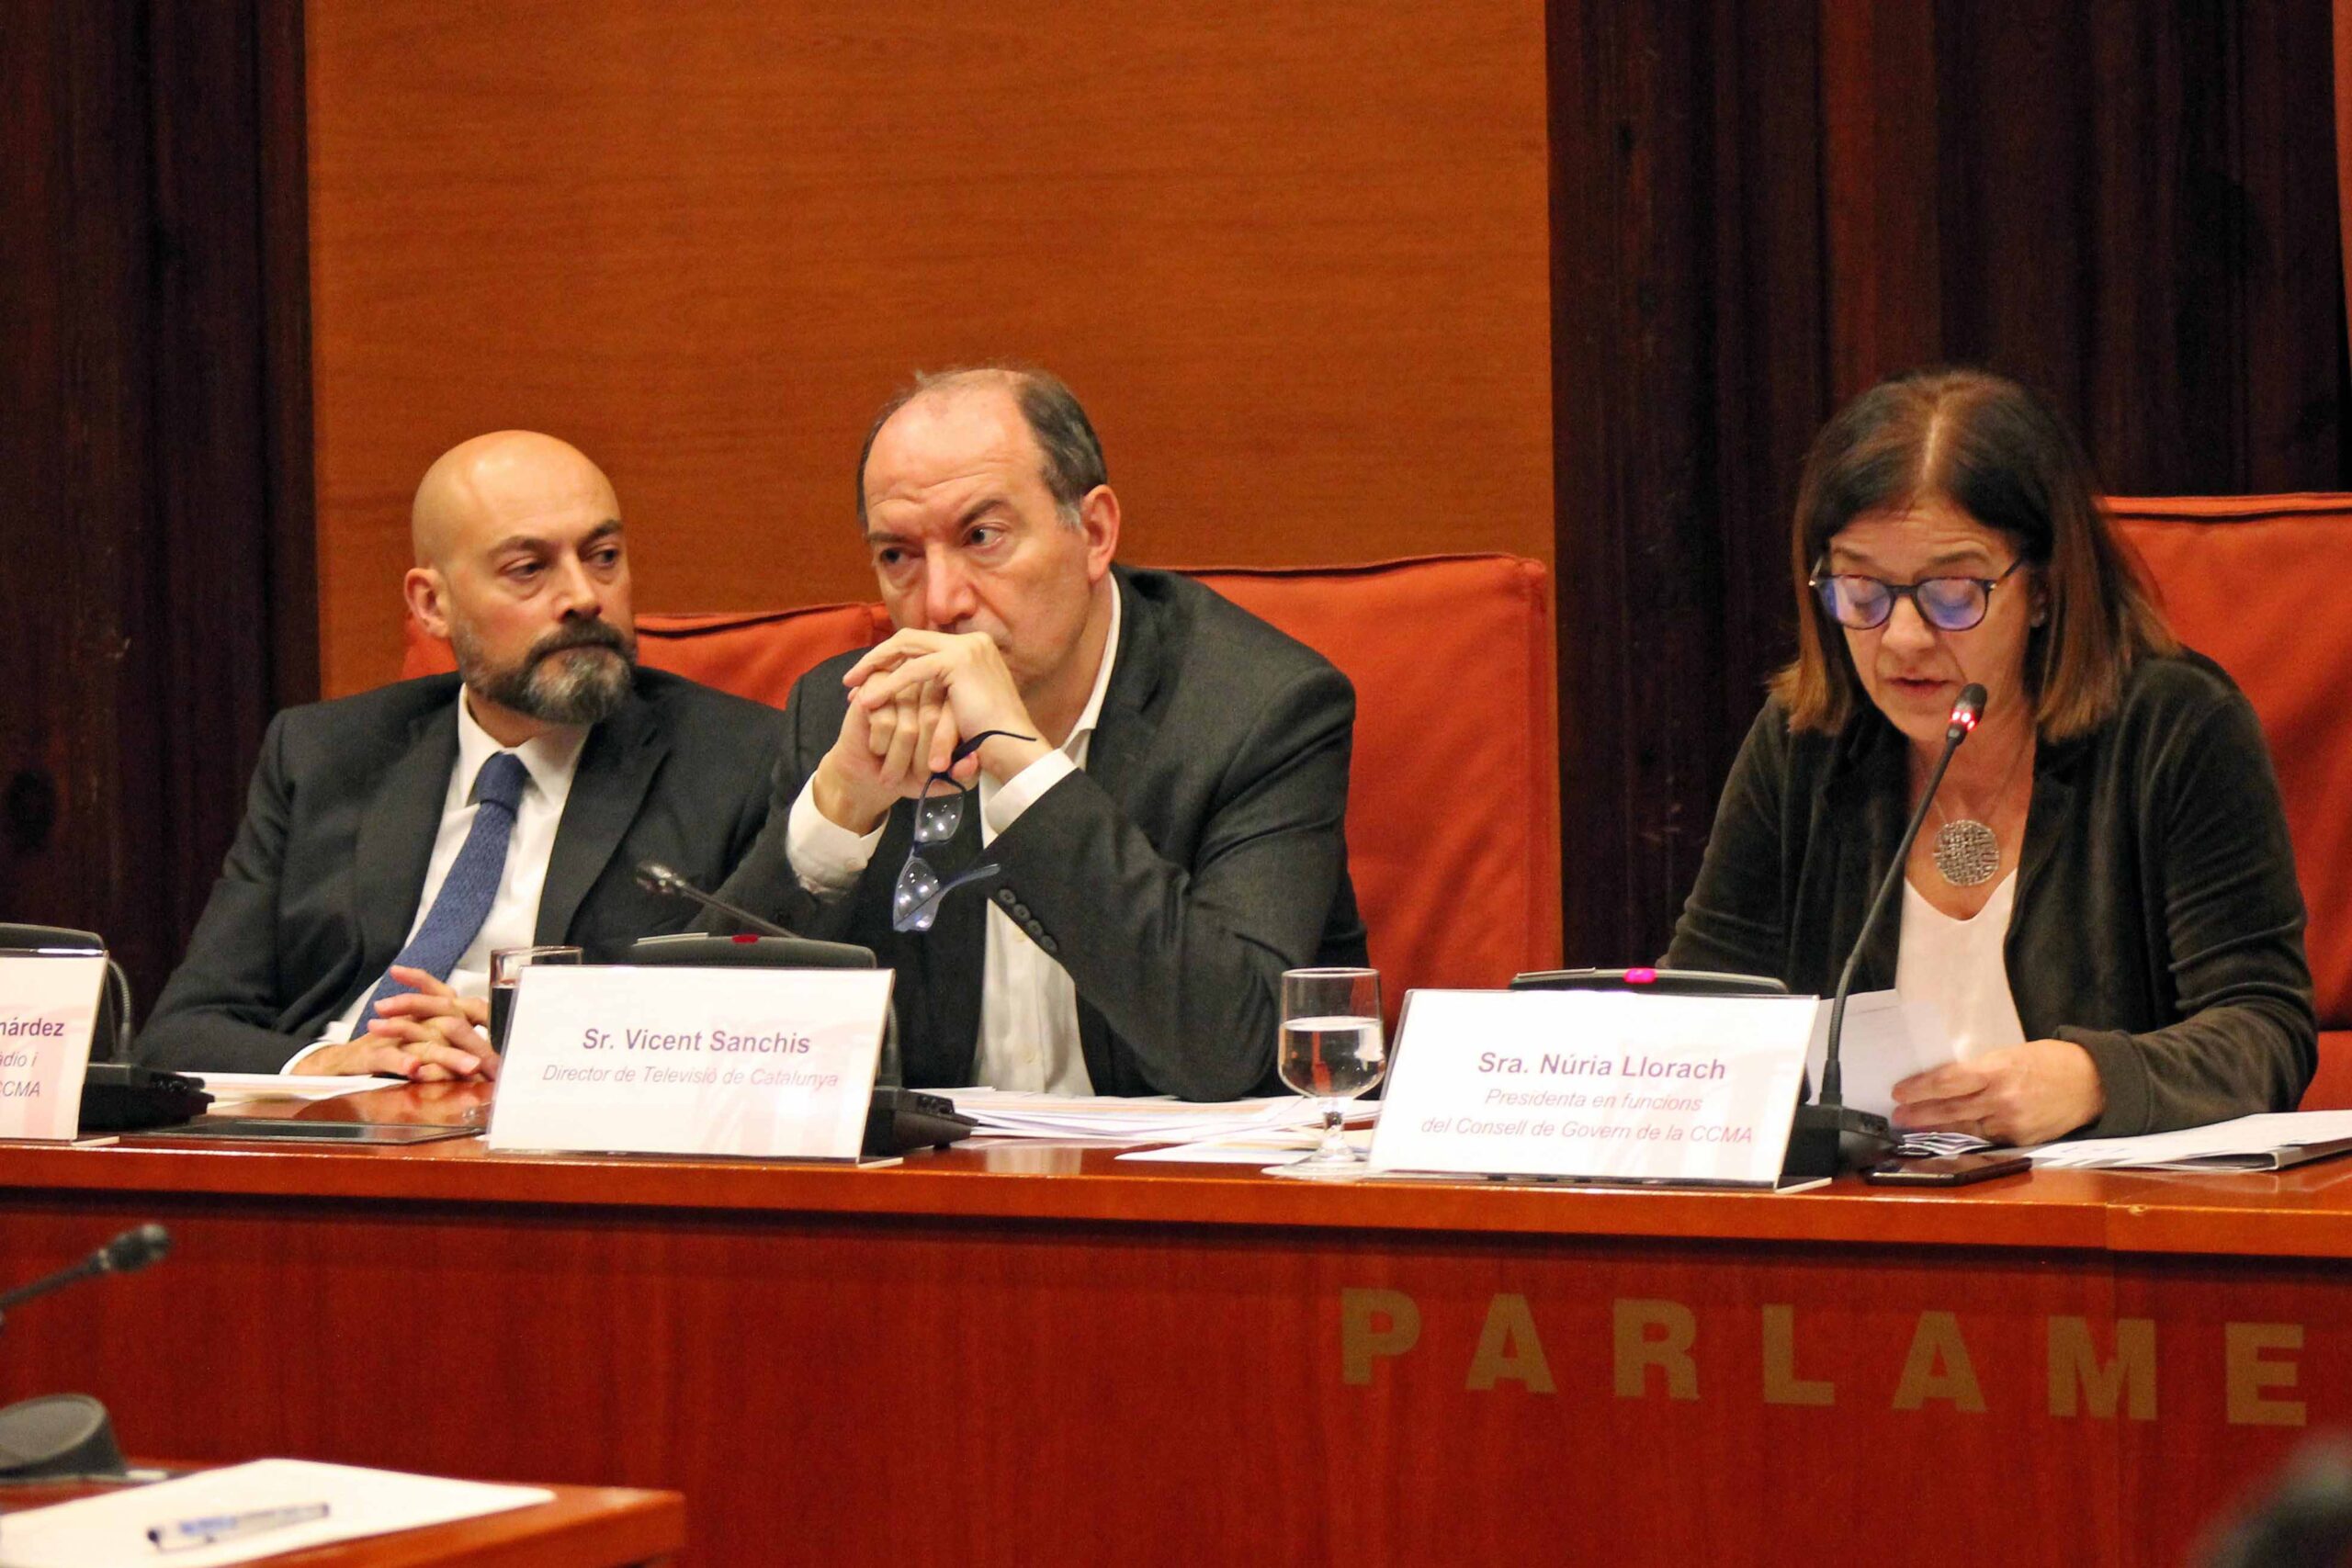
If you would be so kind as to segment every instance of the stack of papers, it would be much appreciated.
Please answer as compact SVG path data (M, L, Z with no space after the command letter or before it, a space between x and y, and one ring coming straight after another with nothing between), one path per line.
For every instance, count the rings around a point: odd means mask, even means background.
M1894 1154L1898 1158L1948 1157L1990 1150L1996 1146L1990 1140L1965 1133L1914 1131L1897 1134L1899 1140Z
M95 1564L161 1562L178 1568L220 1568L325 1544L494 1514L553 1500L547 1489L456 1481L303 1461L266 1460L0 1517L0 1568L89 1568ZM214 1537L214 1544L187 1544L159 1551L150 1529L192 1542ZM293 1523L272 1525L269 1515L314 1515Z
M1235 1133L1189 1143L1127 1152L1116 1156L1123 1161L1227 1164L1261 1168L1289 1163L1306 1155L1321 1145L1322 1134L1319 1126ZM1347 1141L1361 1153L1368 1153L1374 1129L1368 1125L1351 1125Z
M198 1079L206 1090L215 1096L216 1107L262 1098L288 1098L313 1101L398 1086L404 1080L369 1076L323 1076L206 1072L188 1075Z
M1319 1124L1321 1102L1290 1095L1223 1102L1187 1102L1169 1097L1070 1097L972 1089L940 1091L953 1099L957 1111L977 1121L982 1135L1091 1140L1127 1145L1193 1143L1227 1136L1297 1129ZM1378 1102L1353 1102L1347 1118L1352 1123L1376 1120Z
M2256 1114L2186 1131L2130 1137L2055 1143L2028 1150L2037 1167L2054 1168L2127 1168L2188 1170L2275 1170L2352 1150L2352 1111Z

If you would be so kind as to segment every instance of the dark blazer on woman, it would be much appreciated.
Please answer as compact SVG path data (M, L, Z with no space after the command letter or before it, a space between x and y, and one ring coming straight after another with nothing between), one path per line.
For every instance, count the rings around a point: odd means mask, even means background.
M2143 660L2129 675L2118 713L2091 735L2038 747L2026 835L2005 953L2010 987L2027 1038L2065 1038L2090 1053L2104 1086L2106 1110L2084 1135L2134 1135L2295 1107L2316 1066L2316 1023L2302 937L2305 918L2276 778L2252 707L2218 666L2198 655ZM1668 961L1677 966L1774 975L1800 992L1829 994L1908 819L1905 740L1867 701L1840 735L1792 734L1781 705L1770 702L1752 728L1725 787L1697 883L1677 926ZM1896 973L1900 919L1891 912L1873 933L1858 969L1856 990L1891 987Z

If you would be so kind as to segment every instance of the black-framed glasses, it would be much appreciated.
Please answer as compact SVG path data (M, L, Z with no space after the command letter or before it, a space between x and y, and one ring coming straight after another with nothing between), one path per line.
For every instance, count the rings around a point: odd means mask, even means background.
M1941 631L1964 631L1979 626L1987 615L1992 592L2027 562L2021 556L1996 579L1964 576L1937 576L1900 584L1869 575L1847 573L1825 574L1826 557L1807 581L1831 616L1843 626L1856 630L1880 627L1888 621L1898 600L1908 597L1924 623Z
M917 802L909 854L894 886L892 927L899 933L924 933L933 926L944 897L956 888L1001 873L1001 865L979 863L944 881L922 856L922 848L950 841L959 830L966 798L972 791L955 783L951 769L975 753L983 742L995 737L1025 741L1035 738L989 729L961 741L953 751L948 771L932 773L922 796ZM944 793L933 793L944 784Z

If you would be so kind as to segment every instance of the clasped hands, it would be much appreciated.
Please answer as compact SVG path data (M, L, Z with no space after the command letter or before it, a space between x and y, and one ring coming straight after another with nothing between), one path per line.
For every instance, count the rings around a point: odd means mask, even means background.
M320 1047L299 1059L292 1070L300 1075L392 1075L421 1082L496 1078L501 1060L488 1040L489 1007L486 999L462 997L426 971L395 964L389 974L413 989L376 1002L376 1015L351 1041Z
M983 772L1001 783L1051 751L1040 736L1001 650L989 636L905 629L868 651L843 676L851 698L839 734L811 779L814 805L830 822L860 835L871 831L899 799L921 796L933 773L945 773L967 787ZM952 759L961 738L993 730L1007 732L986 740L976 753L958 761Z
M1892 1090L1897 1105L1893 1120L1898 1131L1949 1131L1971 1134L1998 1144L2021 1146L2048 1143L2092 1122L2105 1110L2105 1098L2096 1065L2083 1046L2060 1039L2040 1039L1981 1054L1967 1061L1944 1064L1898 1082Z

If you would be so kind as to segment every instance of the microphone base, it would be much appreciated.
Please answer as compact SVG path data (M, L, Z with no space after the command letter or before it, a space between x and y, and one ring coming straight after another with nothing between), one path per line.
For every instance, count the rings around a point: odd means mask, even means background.
M1786 1182L1830 1178L1890 1157L1898 1140L1886 1118L1841 1104L1826 1106L1815 1102L1798 1105L1781 1174Z
M105 1406L88 1395L68 1393L28 1399L0 1409L0 1481L121 1476L126 1469Z

